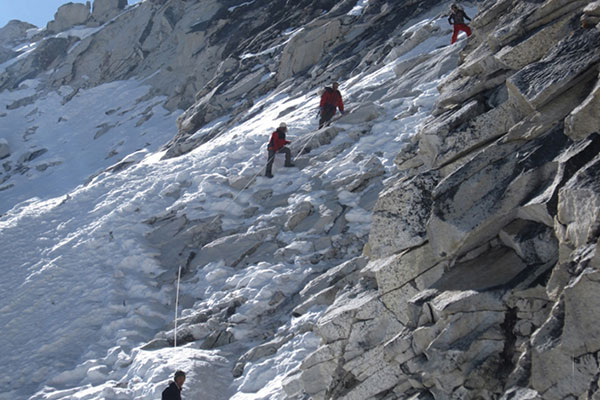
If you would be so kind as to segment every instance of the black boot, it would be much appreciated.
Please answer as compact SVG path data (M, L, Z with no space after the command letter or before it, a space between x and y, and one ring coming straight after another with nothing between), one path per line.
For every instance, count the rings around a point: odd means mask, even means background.
M281 149L280 152L283 152L285 155L285 162L284 167L292 167L296 166L292 163L291 158L291 151L289 148L285 147Z

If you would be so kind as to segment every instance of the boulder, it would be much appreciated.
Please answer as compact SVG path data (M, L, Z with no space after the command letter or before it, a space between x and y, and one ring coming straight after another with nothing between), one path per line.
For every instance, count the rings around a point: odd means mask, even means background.
M360 400L374 398L378 393L386 392L400 383L400 381L407 379L400 366L396 364L387 365L381 362L377 359L379 369L366 377L364 381L361 382L353 388L346 394L337 398L341 400Z
M194 256L193 251L193 247L198 248L212 241L222 233L220 218L209 217L203 220L188 220L187 215L178 215L174 212L169 214L153 218L145 222L151 226L152 230L145 235L146 238L152 245L160 250L160 259L163 265L180 265L187 267L189 263Z
M461 105L466 103L481 93L504 84L507 78L506 71L501 70L489 74L470 76L464 76L459 74L451 76L441 84L438 88L441 94L436 101L436 107L435 114L438 114L457 105Z
M307 201L305 201L295 206L285 224L285 229L292 231L307 217L313 212L314 208L312 204Z
M576 11L580 11L588 4L589 0L546 0L543 4L535 8L534 12L524 18L524 27L526 31L530 31L539 27L543 26L556 19L558 19L565 15L571 14Z
M506 101L489 111L482 113L484 105L475 100L468 103L459 111L451 113L449 117L439 117L435 122L424 127L420 133L419 154L425 165L434 168L439 168L450 163L508 132L511 127L523 118L525 114L515 101Z
M565 120L565 134L575 141L583 139L590 135L591 133L600 131L600 79L599 79L592 91L583 103L576 107Z
M371 121L376 119L384 113L383 107L371 102L367 102L369 103L362 104L358 107L348 112L339 119L339 123L358 124Z
M6 139L1 138L0 141L0 159L6 158L7 157L11 154L9 145Z
M319 347L317 350L304 359L301 366L301 379L305 392L313 398L325 398L316 395L326 391L332 382L335 376L335 372L338 367L338 360L342 355L344 342L339 341L328 345Z
M191 265L193 269L201 268L210 262L221 260L228 266L235 267L247 257L252 254L266 242L273 241L280 230L276 227L271 227L251 232L231 235L220 238L204 246L193 260Z
M399 289L411 282L432 268L436 266L437 262L428 243L416 248L407 250L399 254L371 261L367 267L375 275L378 285L378 289L382 295Z
M344 351L344 361L354 363L355 368L347 365L343 368L352 372L359 380L364 380L368 374L365 376L364 372L359 373L358 370L365 370L371 368L365 366L360 362L360 358L371 358L365 353L382 352L383 348L382 344L390 340L400 331L404 329L404 327L385 306L380 300L369 305L368 310L373 312L369 316L357 312L357 318L353 325L351 333Z
M500 19L500 26L496 28L487 38L490 45L495 51L510 43L518 42L520 38L529 36L536 33L540 27L548 25L554 21L560 19L564 16L571 14L577 9L581 9L586 5L588 0L546 0L543 4L531 3L515 3L508 0L508 4L513 3L508 18L504 18Z
M594 16L596 17L600 17L600 1L593 1L588 4L583 10L586 15Z
M336 201L332 201L319 205L318 213L313 214L302 222L296 229L308 228L310 234L322 234L323 232L332 233L333 229L337 230L338 224L342 224L341 226L343 229L344 219L337 218L343 213L343 207ZM316 221L310 220L314 216ZM306 223L305 227L301 226Z
M94 0L93 7L92 16L94 20L100 23L103 23L113 18L117 15L127 6L129 0Z
M467 385L473 391L483 386L488 390L501 389L501 383L496 376L487 372L499 368L502 362L498 357L504 349L504 342L500 327L505 318L505 313L500 311L475 311L464 313L454 314L435 323L434 339L429 343L423 343L419 346L424 348L427 361L422 367L424 381L435 385L435 391L443 398L448 398L450 394L468 380L472 381ZM483 385L474 385L477 380L481 382L483 377Z
M300 296L303 301L300 305L296 306L293 311L293 316L299 316L304 314L312 307L318 305L324 305L329 306L334 302L337 294L341 289L348 285L352 285L358 282L359 276L358 271L367 265L367 259L361 256L350 260L335 267L322 274L308 283L300 293Z
M554 179L554 183L538 195L529 200L528 202L518 209L517 214L520 218L540 222L550 227L555 227L554 218L557 213L557 207L559 196L559 191L574 174L577 171L594 158L600 151L600 135L594 134L586 139L572 145L561 153L555 160L559 164L557 173Z
M506 82L510 93L532 109L538 109L551 100L583 80L590 79L590 77L597 74L596 66L600 59L600 31L593 29L576 31L554 47L549 54L540 61L527 66L510 77Z
M599 317L598 312L600 305L600 277L597 271L586 270L567 287L564 292L564 298L559 301L552 310L551 316L546 322L532 337L531 382L531 387L540 393L544 393L544 399L560 399L572 396L576 397L588 390L590 383L597 381L598 364L595 353L600 350L600 331L597 322ZM566 375L570 379L563 379Z
M361 256L352 259L328 270L309 282L300 292L300 297L303 299L307 299L325 289L335 286L343 287L350 282L353 282L351 278L355 272L360 270L366 266L368 261L366 257Z
M478 312L484 311L501 312L506 311L506 307L503 303L500 294L496 292L481 292L474 290L456 291L452 290L443 292L427 303L430 305L430 311L433 315L434 321L447 318L455 314Z
M282 337L278 337L260 345L252 348L239 358L234 368L233 373L233 377L240 377L243 373L244 368L246 364L275 354L279 349L293 338L293 334L289 334Z
M571 350L572 357L578 357L585 354L594 354L600 350L600 326L597 322L600 315L600 272L588 270L583 273L570 285L564 290L565 308L565 318L562 345Z
M491 249L478 257L472 260L457 263L436 282L432 287L441 291L461 291L472 290L479 291L488 290L505 286L514 287L521 283L528 267L513 250L502 246Z
M549 226L535 222L518 219L503 228L499 233L499 237L504 245L514 250L519 257L528 265L543 264L553 261L556 262L558 255L558 242L553 230Z
M504 46L494 57L506 68L517 71L526 66L544 57L550 48L554 46L561 38L567 35L570 28L569 24L571 17L569 16L552 23L516 44Z
M395 164L399 171L409 174L409 176L413 176L417 173L417 169L425 164L418 154L418 135L414 135L411 142L407 143L404 149L398 153L394 160L394 164Z
M353 297L346 293L338 297L335 302L319 320L315 330L323 339L325 343L331 343L343 339L348 339L351 333L354 322L358 313L374 315L370 312L377 308L378 302L379 304L377 291L364 291Z
M542 396L536 391L528 388L512 388L506 392L500 400L543 400Z
M561 129L555 129L537 139L526 143L495 143L481 151L452 174L440 182L433 192L432 214L427 225L428 236L435 253L440 257L447 257L465 252L487 241L498 234L500 229L515 218L519 208L557 184L554 180L559 165L554 160L568 143L568 139L564 136ZM519 157L508 157L516 153Z
M400 37L396 39L399 45L393 48L385 58L386 63L396 60L400 56L404 55L428 39L433 34L437 33L440 29L435 23L428 23L419 26L416 30L407 30ZM401 72L396 74L400 76Z
M294 141L289 146L292 151L292 154L305 154L321 146L329 144L344 130L335 126L329 126L318 131L311 135L306 135L305 137L301 137ZM328 152L321 154L321 156L329 156ZM334 157L337 153L331 155L330 159Z
M359 192L366 188L370 180L377 177L385 174L385 169L380 159L376 156L372 156L368 158L362 158L362 155L356 158L356 168L357 172L332 181L331 185L335 187L341 187L350 192Z
M411 331L408 329L403 329L383 345L384 351L383 356L385 361L389 363L393 361L402 364L412 359L416 356L413 345L414 335L416 331Z
M516 316L517 320L514 325L514 333L519 337L516 339L522 343L529 340L533 332L539 328L547 319L553 303L551 303L546 292L546 288L541 286L537 286L529 289L514 291L509 295L506 302L507 306L516 311Z
M432 198L432 191L439 179L437 173L433 172L414 177L407 180L400 180L391 187L382 192L374 207L369 241L370 257L375 258L382 258L409 248L418 246L426 242L426 225L431 212Z
M47 23L47 30L54 33L62 32L76 26L85 24L91 16L90 11L90 4L74 3L70 2L60 6L54 16L54 20Z
M589 240L594 238L595 230L600 219L600 156L596 156L593 160L575 174L565 185L560 191L559 196L557 221L565 227L564 231L559 238L561 242L565 242L574 248L585 245Z
M583 102L590 92L590 80L584 79L564 92L560 95L555 97L535 111L524 118L513 126L509 131L505 138L506 141L513 140L531 140L553 128L563 123L563 121L573 110L575 104L579 104ZM566 127L564 132L567 133Z
M296 33L289 41L283 50L277 77L278 81L281 82L289 78L315 64L321 59L323 53L338 37L341 33L341 23L337 20L332 20L324 23L320 21L316 22L311 27L310 25Z
M499 18L504 15L509 8L511 8L513 1L511 0L499 0L492 3L487 7L480 10L479 9L479 13L472 23L472 26L478 28L482 28L493 23L498 23Z

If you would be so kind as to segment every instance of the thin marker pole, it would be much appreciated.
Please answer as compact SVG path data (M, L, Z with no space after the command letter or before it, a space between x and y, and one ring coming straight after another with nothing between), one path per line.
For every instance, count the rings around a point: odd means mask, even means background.
M175 313L174 328L174 348L178 347L177 346L177 327L178 307L179 290L180 286L181 270L181 265L179 266L177 283L176 294Z

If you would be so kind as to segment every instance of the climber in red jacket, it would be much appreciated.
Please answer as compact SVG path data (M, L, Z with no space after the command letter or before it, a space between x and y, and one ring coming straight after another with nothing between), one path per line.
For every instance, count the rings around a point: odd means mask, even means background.
M320 129L329 122L336 112L336 108L339 108L340 112L344 115L344 106L341 94L338 89L339 85L337 82L333 82L331 87L326 87L324 92L321 97L320 104L320 114L319 129Z
M265 176L269 178L273 178L272 171L272 167L276 153L285 153L285 167L292 167L296 166L291 162L291 150L285 146L291 142L286 139L287 126L285 122L282 122L278 128L272 133L271 138L268 145L268 159Z
M460 31L464 31L469 37L472 33L470 27L465 23L465 19L471 21L471 18L467 16L464 10L463 10L456 4L451 4L451 13L448 18L448 22L453 25L454 30L452 35L451 44L454 44L457 40Z

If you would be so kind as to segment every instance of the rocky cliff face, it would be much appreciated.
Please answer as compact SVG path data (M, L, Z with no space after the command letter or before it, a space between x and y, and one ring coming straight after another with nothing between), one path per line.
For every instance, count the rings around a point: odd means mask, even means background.
M439 1L169 1L145 1L131 8L120 1L97 1L76 17L69 6L57 14L55 30L36 33L37 44L16 59L16 49L0 77L0 89L13 89L35 76L48 91L67 84L76 91L120 79L143 78L153 86L152 94L164 94L166 108L186 108L177 121L177 132L152 159L125 159L64 200L75 204L111 190L126 199L127 185L135 186L133 199L93 204L91 214L110 208L92 230L102 233L90 247L99 248L107 236L112 254L129 254L121 269L102 264L119 282L109 315L93 320L104 329L91 340L89 353L62 361L62 371L46 360L38 361L50 377L35 376L34 398L156 398L171 368L191 366L187 396L244 399L553 399L598 397L600 371L599 290L600 136L600 3L578 0L489 0L465 5L475 12L472 37L448 47L450 32L443 15L450 3ZM291 146L299 169L290 172L277 169L273 181L261 177L267 132L255 132L285 119L297 135ZM349 113L327 128L315 130L316 90L333 79L340 80ZM176 332L165 310L179 265L183 268L182 301L184 311ZM139 225L120 233L123 218L112 215L113 208L133 215ZM27 28L14 26L9 33L13 43ZM10 144L0 141L0 157L9 157ZM53 248L51 254L75 239L72 234ZM51 260L66 270L65 264L68 254ZM151 185L139 177L143 175L156 175ZM140 292L152 300L136 304ZM87 23L86 34L72 26ZM67 342L61 329L55 342ZM106 301L91 296L86 303Z
M368 398L476 398L535 399L593 398L598 396L598 245L598 181L600 109L598 105L599 43L598 2L576 1L500 1L484 1L473 24L474 34L462 52L460 66L439 85L440 94L432 117L420 128L409 152L400 154L396 160L400 175L386 186L375 205L369 242L364 252L370 260L359 273L363 281L342 291L315 327L322 340L322 346L304 362L297 375L298 387L315 398L363 399Z

